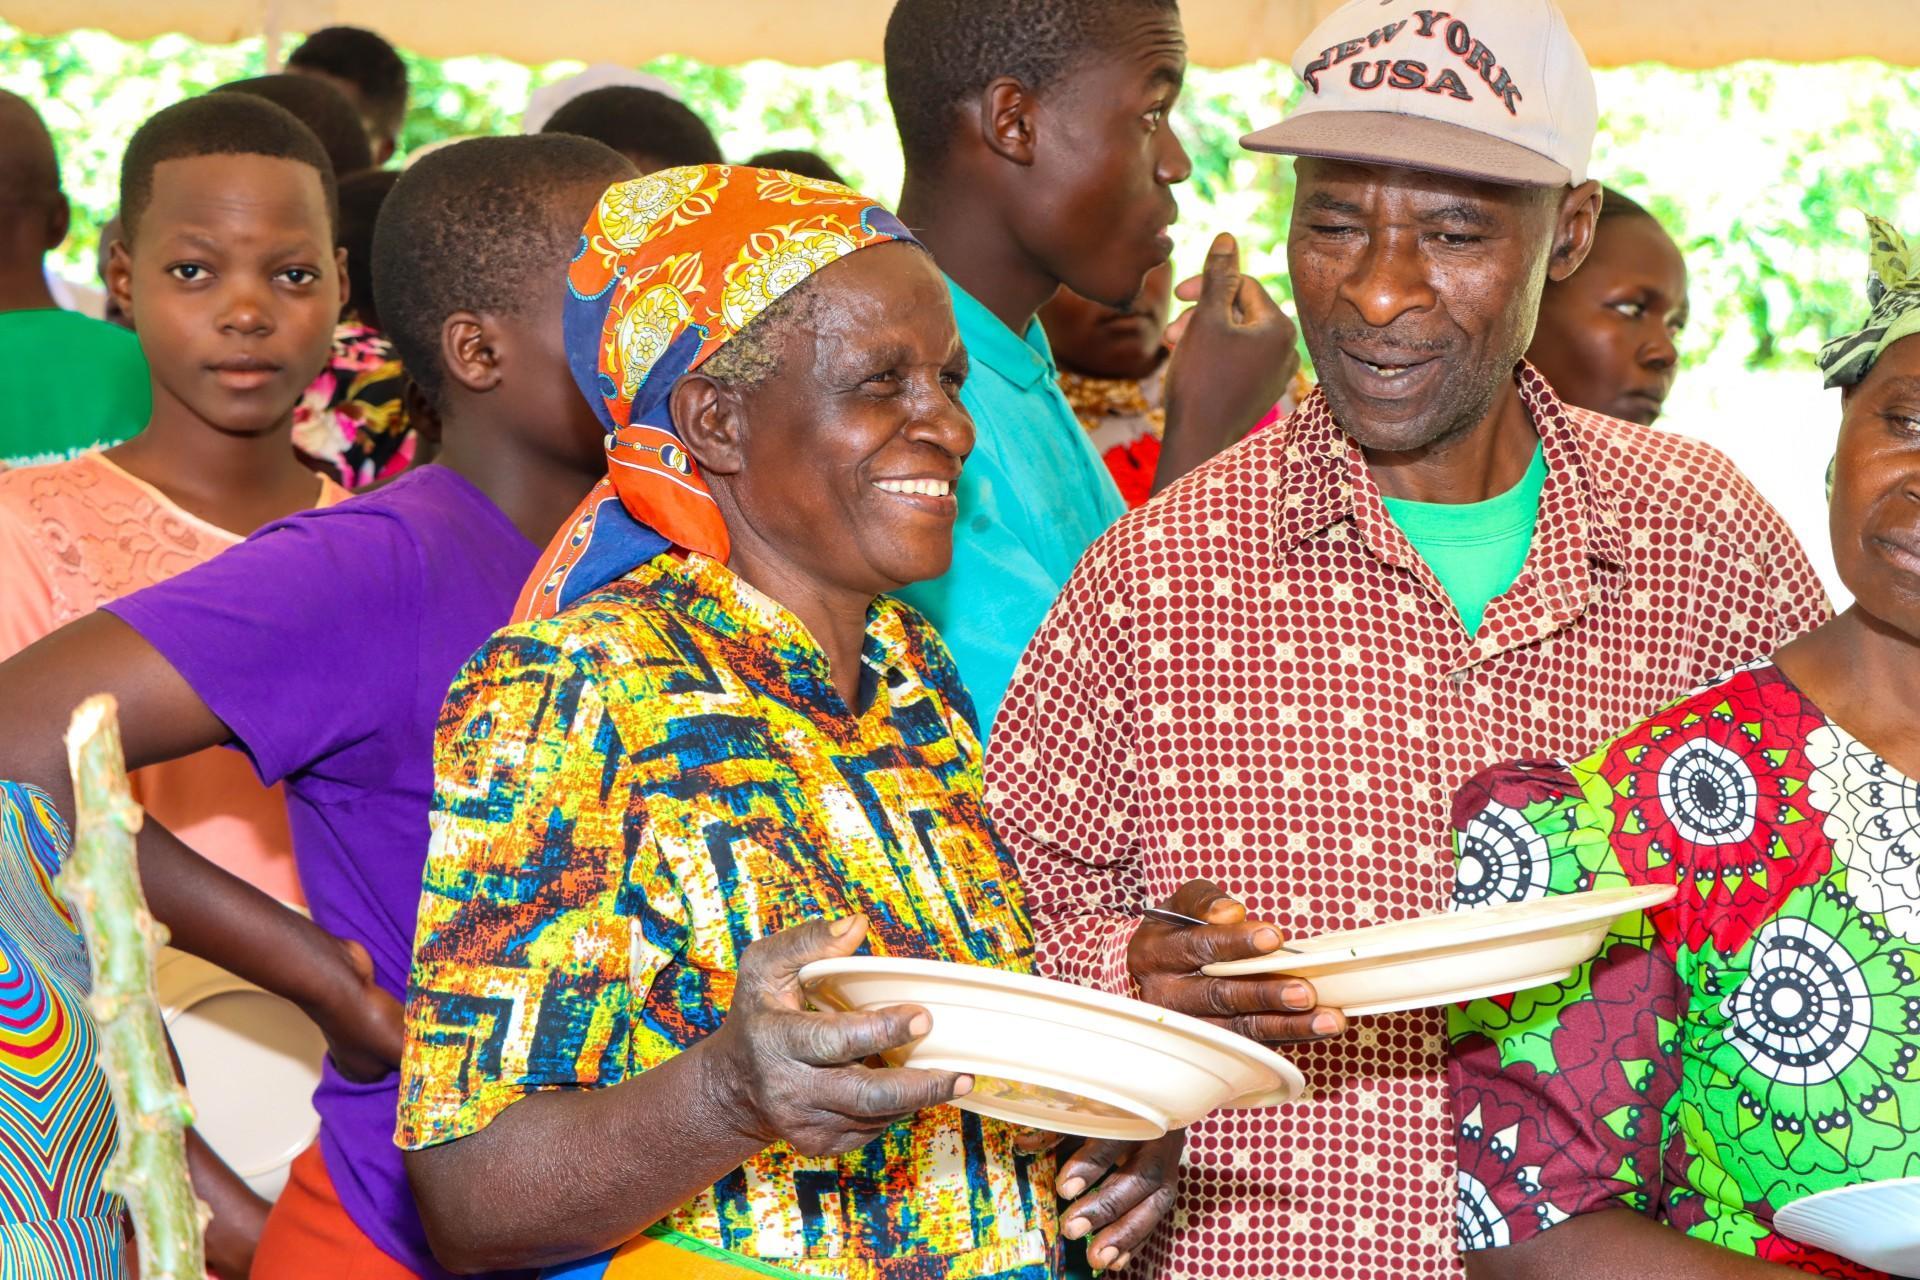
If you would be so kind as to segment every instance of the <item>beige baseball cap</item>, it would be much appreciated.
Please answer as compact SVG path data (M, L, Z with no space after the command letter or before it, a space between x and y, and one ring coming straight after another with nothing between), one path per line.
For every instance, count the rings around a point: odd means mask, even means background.
M1553 0L1454 0L1450 9L1437 8L1434 0L1350 0L1318 26L1295 55L1291 66L1307 87L1302 100L1285 120L1241 139L1250 150L1398 166L1520 186L1561 186L1585 181L1597 123L1597 92L1587 59Z

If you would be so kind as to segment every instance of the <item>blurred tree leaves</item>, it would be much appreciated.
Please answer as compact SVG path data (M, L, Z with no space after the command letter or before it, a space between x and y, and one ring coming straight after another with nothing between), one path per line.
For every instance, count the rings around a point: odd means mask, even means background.
M1748 367L1805 366L1826 338L1852 324L1860 310L1865 261L1858 207L1872 208L1920 234L1920 77L1911 71L1860 61L1815 66L1751 63L1699 74L1649 65L1599 72L1603 120L1593 172L1654 208L1688 252L1695 315L1684 344L1690 358L1736 359ZM70 274L88 276L98 226L115 208L119 153L138 122L163 105L265 67L261 41L208 47L174 36L133 44L93 32L33 38L0 24L0 84L38 103L60 145L76 229L63 254ZM742 158L766 146L812 146L861 186L886 200L898 194L901 168L879 67L860 63L794 69L766 61L723 68L667 56L643 68L674 83L713 124L726 154ZM1247 263L1284 299L1286 226L1294 181L1289 163L1240 150L1239 136L1280 118L1299 90L1287 67L1271 62L1192 72L1175 121L1194 161L1175 238L1181 273L1196 271L1214 232L1235 231ZM527 68L498 58L410 59L414 98L402 137L402 153L452 136L516 131L531 89L579 70L577 62Z

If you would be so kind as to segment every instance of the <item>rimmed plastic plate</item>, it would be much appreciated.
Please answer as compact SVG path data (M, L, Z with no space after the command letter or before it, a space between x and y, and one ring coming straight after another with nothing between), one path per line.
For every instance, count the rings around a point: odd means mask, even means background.
M954 1105L996 1119L1055 1132L1127 1140L1149 1140L1219 1110L1275 1106L1300 1096L1305 1080L1288 1060L1264 1046L1211 1024L1131 999L1039 977L978 966L906 958L850 957L815 962L802 970L800 980L817 1006L845 1010L870 1010L906 1004L927 1009L933 1027L923 1039L885 1056L891 1065L966 1072L974 1077L974 1089Z
M1789 1238L1815 1246L1869 1267L1900 1276L1920 1276L1920 1176L1841 1187L1798 1199L1779 1209L1773 1217L1774 1229Z
M311 1103L326 1049L321 1031L295 1006L198 957L166 947L161 953L156 975L162 1014L182 1063L185 1081L196 1112L196 1126L208 1143L260 1196L274 1200L284 1186L292 1161L316 1139L320 1120Z
M1289 952L1209 965L1202 970L1210 976L1229 977L1283 973L1312 981L1321 1002L1356 1017L1433 1006L1504 994L1561 981L1596 954L1617 918L1663 905L1678 893L1674 885L1650 885L1607 888L1443 913L1288 941Z

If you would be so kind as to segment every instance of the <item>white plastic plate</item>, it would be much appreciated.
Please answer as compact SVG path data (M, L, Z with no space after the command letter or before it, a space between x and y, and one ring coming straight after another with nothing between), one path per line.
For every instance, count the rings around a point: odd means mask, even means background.
M1920 1176L1837 1188L1798 1199L1776 1211L1773 1228L1790 1238L1819 1247L1866 1266L1900 1276L1920 1276Z
M1287 941L1293 951L1206 966L1203 973L1223 977L1284 973L1312 981L1321 1002L1353 1016L1386 1013L1505 994L1563 980L1598 951L1617 918L1660 906L1677 895L1675 886L1651 885L1607 888L1438 914Z
M1142 1002L1048 979L984 967L916 959L852 957L818 961L802 970L800 979L817 1007L867 1011L909 1003L927 1009L933 1025L924 1038L886 1056L891 1065L967 1072L974 1077L973 1090L954 1105L985 1116L1053 1132L1126 1140L1149 1140L1219 1110L1275 1106L1300 1096L1305 1080L1291 1063L1267 1047L1210 1024Z

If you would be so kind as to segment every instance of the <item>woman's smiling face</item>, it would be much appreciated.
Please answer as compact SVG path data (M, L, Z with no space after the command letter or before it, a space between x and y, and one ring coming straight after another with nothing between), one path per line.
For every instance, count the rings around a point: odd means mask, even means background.
M974 443L973 424L958 400L967 365L945 284L930 256L915 246L896 243L865 249L824 268L806 284L805 305L779 319L778 368L757 385L734 394L733 425L719 441L703 422L685 434L727 518L736 550L755 543L824 588L874 595L943 574L951 561L958 475Z

